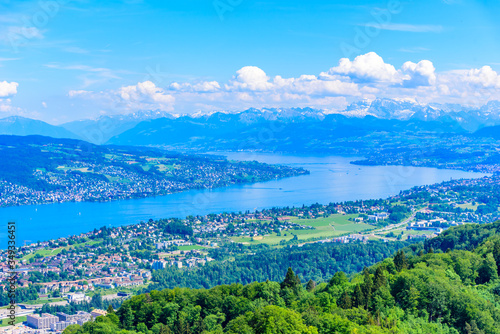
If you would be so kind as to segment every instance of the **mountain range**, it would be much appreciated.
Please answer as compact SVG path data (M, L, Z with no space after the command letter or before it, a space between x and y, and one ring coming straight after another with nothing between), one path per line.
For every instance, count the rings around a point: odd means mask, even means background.
M51 125L42 121L16 116L11 116L6 118L0 119L0 134L5 135L17 135L21 136L34 135L39 135L60 138L79 139L79 136L63 127Z
M334 112L311 108L253 108L239 112L231 112L221 111L204 113L200 112L188 115L175 115L162 111L141 111L124 115L102 116L96 119L75 121L56 126L41 121L15 116L0 119L0 134L19 135L42 135L51 137L80 139L97 144L158 145L175 145L181 143L186 146L203 146L207 149L207 141L215 144L228 141L239 142L254 138L272 135L272 140L284 140L292 144L300 140L322 140L326 138L336 138L357 136L362 137L374 131L403 132L425 132L467 134L474 133L479 136L497 137L500 124L500 101L491 101L481 107L467 107L455 104L431 104L425 105L405 100L377 99L372 101L362 100L353 103L340 112Z

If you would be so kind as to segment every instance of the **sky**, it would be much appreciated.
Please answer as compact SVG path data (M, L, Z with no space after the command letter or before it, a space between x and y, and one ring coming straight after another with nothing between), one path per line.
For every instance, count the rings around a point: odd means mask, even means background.
M145 110L161 110L179 114L221 110L234 111L255 107L312 107L331 111L342 110L352 101L380 98L413 100L419 103L457 103L477 106L500 97L500 2L458 0L310 1L195 0L173 1L124 0L118 1L53 0L0 0L0 118L17 115L59 124L75 120Z

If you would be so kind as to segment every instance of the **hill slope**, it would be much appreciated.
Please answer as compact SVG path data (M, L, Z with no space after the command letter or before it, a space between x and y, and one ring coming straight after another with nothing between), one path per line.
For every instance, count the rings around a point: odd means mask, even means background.
M480 137L488 137L493 138L499 140L500 138L500 125L498 125L496 126L486 127L479 130L474 133L475 136Z
M57 138L64 138L79 139L79 136L61 127L51 125L42 121L30 119L18 116L14 116L0 119L0 135L17 135L21 136L34 135L39 135Z
M65 123L60 126L76 134L85 140L94 144L103 144L113 137L131 129L139 123L148 119L165 118L173 118L173 116L168 113L156 110L157 111L139 111L134 113L123 115L102 116L93 120L81 120Z

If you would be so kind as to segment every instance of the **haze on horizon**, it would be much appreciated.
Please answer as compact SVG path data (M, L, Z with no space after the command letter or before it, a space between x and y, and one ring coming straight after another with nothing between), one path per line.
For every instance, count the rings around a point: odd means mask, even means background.
M490 100L500 100L499 22L495 22L500 4L487 1L452 0L432 1L361 1L354 5L347 1L274 1L225 0L184 2L135 0L117 1L49 0L33 1L0 1L0 118L15 115L39 119L55 124L81 119L144 110L160 110L175 113L220 110L242 110L252 107L311 107L329 110L341 110L355 100L382 98L407 99L425 103L435 102L481 105Z

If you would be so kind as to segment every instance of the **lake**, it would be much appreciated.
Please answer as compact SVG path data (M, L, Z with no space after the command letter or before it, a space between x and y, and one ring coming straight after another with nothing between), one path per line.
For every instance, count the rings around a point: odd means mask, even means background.
M255 160L261 162L302 167L310 171L309 175L209 190L195 190L158 197L98 203L85 202L11 207L0 209L0 248L5 248L7 244L6 239L7 221L16 221L18 246L28 240L33 242L57 238L90 231L103 226L116 226L132 224L150 219L176 217L182 218L188 215L201 215L229 211L242 211L269 208L275 206L301 206L305 204L337 202L350 200L384 198L388 197L415 186L432 184L452 179L484 177L486 174L430 168L391 166L353 166L349 162L360 158L358 157L287 155L237 152L222 154L233 160Z

